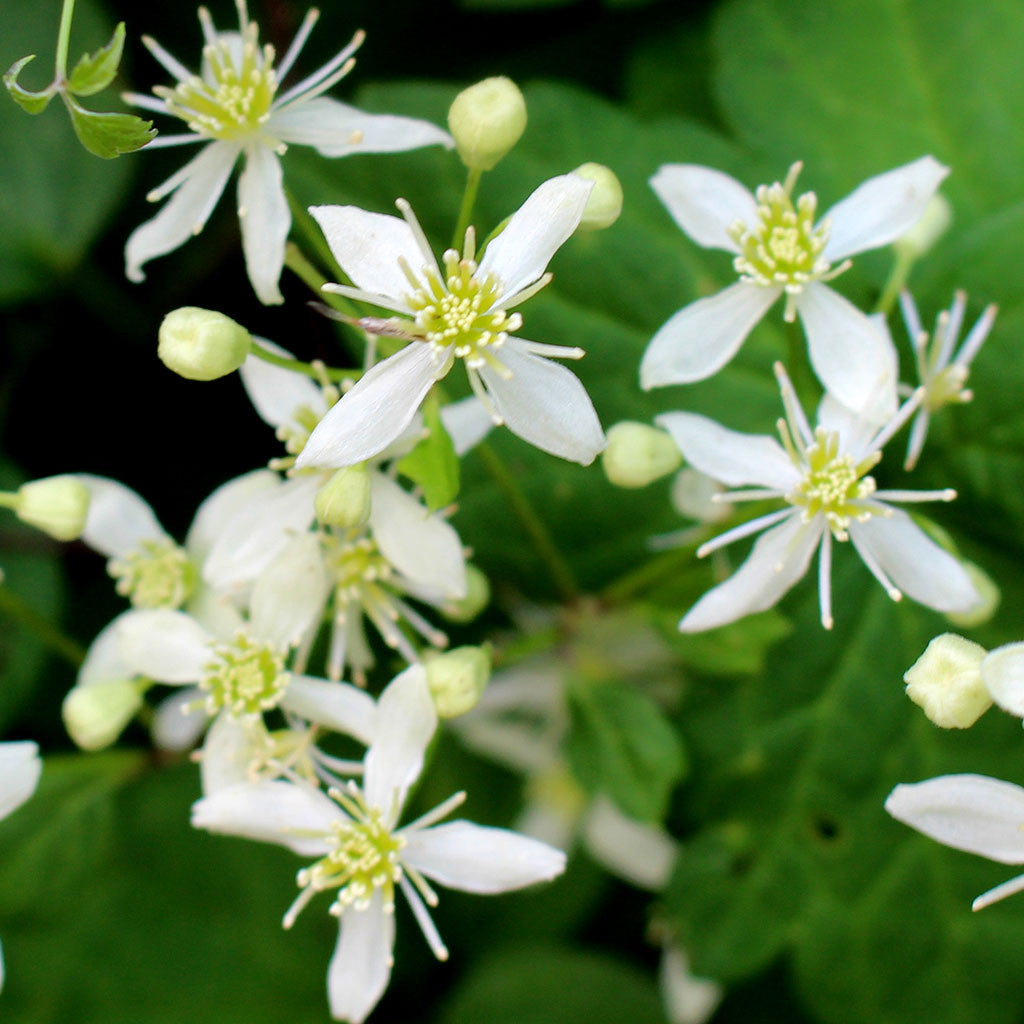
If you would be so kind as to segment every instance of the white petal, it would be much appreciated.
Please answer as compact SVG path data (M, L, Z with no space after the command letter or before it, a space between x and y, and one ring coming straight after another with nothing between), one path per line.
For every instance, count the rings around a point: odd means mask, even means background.
M1024 863L1024 789L1008 782L980 775L963 774L942 776L914 784L898 784L886 800L885 808L892 816L946 845L1008 864Z
M568 174L549 179L540 185L511 217L502 232L490 242L480 262L478 276L494 274L503 284L501 297L496 304L500 306L502 299L513 295L541 277L555 252L573 233L578 226L594 183L572 174Z
M380 890L375 890L366 909L346 908L342 916L338 941L328 969L327 984L330 1009L333 1019L361 1024L377 1005L387 986L393 961L392 953L394 941L394 913L384 911Z
M518 339L510 338L498 352L498 357L513 375L508 380L486 365L478 371L486 385L498 413L512 432L542 450L562 458L588 466L604 448L607 441L589 396L576 375L559 363L530 353Z
M404 802L407 790L422 770L425 751L434 733L437 723L435 707L426 682L426 673L421 665L413 665L397 676L385 689L379 699L374 725L373 740L364 762L364 791L368 804L384 812L385 819L393 825Z
M865 550L880 566L896 587L918 602L939 611L965 612L980 601L980 595L960 562L928 537L904 511L894 509L891 516L876 515L864 523L853 522L850 527L851 539L858 550Z
M327 413L314 430L297 460L297 466L345 466L364 461L378 454L399 437L409 424L436 378L437 364L431 347L427 343L413 342L394 355L377 364Z
M738 220L751 227L760 222L756 200L747 188L730 176L720 171L699 165L670 164L661 166L650 180L651 186L681 229L701 246L739 252L738 245L727 235L727 229Z
M811 558L820 539L822 526L818 522L804 523L795 509L792 517L762 534L745 561L731 577L711 590L700 599L681 621L679 627L682 632L698 632L726 624L754 612L764 610L774 605L806 572Z
M381 296L398 310L407 310L406 297L412 289L399 263L403 257L414 272L423 270L425 257L409 224L403 218L364 211L354 206L313 206L309 211L321 227L335 260L358 288Z
M879 423L866 418L840 402L831 393L826 392L819 403L817 414L816 425L838 435L840 451L851 455L857 461L866 453L872 439L878 434Z
M997 648L989 652L982 662L981 667L982 678L994 702L1007 711L1019 717L1024 717L1024 643L1012 643Z
M591 803L582 823L582 834L591 856L612 873L638 886L655 892L665 888L677 853L677 844L664 829L628 817L607 797L599 794Z
M811 282L797 298L796 304L807 335L811 363L822 384L843 404L868 419L882 423L893 415L897 406L897 359L894 346L887 332L882 332L869 318L831 288L819 282Z
M220 790L197 801L192 807L191 825L216 833L232 835L279 844L305 856L320 856L327 852L326 836L331 835L333 824L344 819L342 813L326 795L309 785L280 781L265 781L254 783L242 783Z
M851 194L831 208L825 215L831 222L831 232L823 254L828 262L835 262L853 254L885 245L899 238L919 220L928 202L950 170L928 155L907 164L871 178L861 184Z
M694 382L709 377L731 360L750 332L781 293L781 287L764 287L741 280L716 294L696 301L678 311L658 330L645 351L640 368L641 387L646 390L658 386Z
M730 430L703 416L683 411L656 416L656 422L669 432L688 463L708 476L730 486L754 484L787 492L798 482L800 475L780 444L770 436L746 434Z
M278 486L280 479L277 474L261 468L230 480L213 491L199 506L185 541L185 546L191 558L198 564L202 564L219 539L233 529L235 518L246 508L253 497Z
M174 250L202 229L224 189L240 150L237 144L220 141L208 144L187 166L187 175L182 177L182 182L158 214L135 230L128 239L125 250L126 274L130 280L138 282L145 278L140 267L149 260Z
M366 113L331 98L319 97L274 113L267 124L268 132L283 142L314 146L325 157L339 157L361 153L382 153L401 152L437 144L450 148L454 144L447 132L427 121L395 115Z
M577 824L577 812L558 803L557 799L549 804L538 800L528 803L514 823L514 831L524 834L557 849L568 850L573 843Z
M483 894L491 894L514 890L554 878L563 872L566 860L565 853L539 841L505 829L483 827L467 821L459 820L430 828L403 833L408 841L402 855L404 860L432 879L449 888Z
M455 452L460 457L470 450L486 436L493 427L494 423L489 413L480 401L473 395L462 400L446 404L441 410L441 420L452 441Z
M85 659L79 669L76 685L80 686L97 684L114 680L131 678L135 673L124 657L121 648L119 628L122 619L135 613L129 610L115 618L97 635L88 648Z
M722 987L711 980L695 977L691 972L688 958L682 949L671 943L665 946L659 970L659 980L670 1024L703 1024L711 1018L724 995Z
M259 416L267 423L276 428L287 426L299 426L294 419L297 409L307 407L320 417L326 412L327 406L321 390L312 379L303 374L275 365L250 354L238 371L246 391ZM263 338L257 338L260 344L271 351L288 358L295 358L291 352Z
M167 540L167 535L149 504L133 490L110 478L88 474L76 474L75 478L87 487L90 495L88 512L81 539L95 550L109 558L126 555L138 547L143 540Z
M0 742L0 819L5 818L26 801L36 789L42 769L42 762L40 758L37 744L31 741Z
M329 681L309 676L292 675L282 704L285 709L309 721L358 739L368 746L372 741L377 704L365 691L346 683Z
M197 589L181 610L197 621L213 636L221 640L229 641L241 630L245 628L245 618L237 605L233 603L230 596L219 593L201 580Z
M279 282L284 263L285 244L291 223L291 217L284 191L280 161L273 151L260 143L248 148L246 162L238 183L238 202L242 241L248 275L257 297L265 304L283 303Z
M135 674L170 684L195 683L205 675L204 667L211 659L211 635L196 621L182 612L163 609L132 611L119 618L117 632L122 655Z
M206 693L197 687L186 687L169 695L156 708L151 728L152 740L158 749L180 753L191 750L195 746L210 722L210 717L204 707Z
M401 573L430 590L446 597L458 599L466 594L465 558L461 541L453 527L439 515L429 513L425 506L405 491L394 481L380 473L374 473L372 478L371 525L374 537L382 553Z
M292 538L260 575L252 591L250 617L253 637L279 650L296 646L318 626L330 587L320 542L313 533L305 533Z
M251 782L249 771L254 753L250 731L244 722L228 714L220 714L213 720L202 749L200 764L203 795L209 796L230 786Z

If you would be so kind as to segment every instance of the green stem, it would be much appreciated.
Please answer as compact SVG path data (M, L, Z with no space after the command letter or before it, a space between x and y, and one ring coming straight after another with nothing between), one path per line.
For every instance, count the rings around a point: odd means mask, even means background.
M63 0L58 36L55 63L55 74L58 82L64 82L66 75L67 57L69 48L70 32L75 0Z
M601 600L609 604L621 604L659 582L665 577L678 571L680 565L692 562L694 557L694 545L687 545L664 552L621 577L604 588L600 595Z
M891 312L900 293L906 283L914 263L914 258L902 252L897 251L889 278L879 298L875 311L886 316Z
M65 635L46 618L29 605L19 596L0 582L0 614L15 621L54 652L76 667L84 661L86 652L81 646Z
M349 299L336 293L322 291L323 285L328 283L327 279L303 253L295 243L288 242L285 252L285 265L303 281L320 301L341 313L357 319L362 315L362 311Z
M293 358L282 356L264 347L253 338L250 350L251 354L266 362L304 374L320 382L325 377L332 381L339 382L349 379L354 379L360 376L359 371L334 369L323 366L319 367Z
M461 253L464 243L465 235L469 226L482 175L482 170L478 168L470 168L468 172L466 182L456 226L453 236L452 247Z
M306 209L295 197L290 190L285 189L285 193L294 224L325 266L335 274L335 281L347 283L349 279L335 259L318 225Z

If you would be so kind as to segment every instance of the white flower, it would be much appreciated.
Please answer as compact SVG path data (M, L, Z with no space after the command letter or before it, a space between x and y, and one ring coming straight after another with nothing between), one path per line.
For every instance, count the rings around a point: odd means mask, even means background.
M879 462L883 445L912 414L921 398L919 391L881 429L852 413L827 394L820 405L817 427L812 431L784 369L776 364L786 416L777 423L782 444L770 437L733 432L702 416L681 412L662 415L657 421L671 433L689 464L732 487L754 487L723 494L726 501L783 499L787 506L728 531L697 549L700 556L764 529L750 555L734 575L705 594L680 622L682 632L704 631L772 606L805 574L815 550L820 550L819 577L821 620L826 629L832 626L831 577L831 542L851 540L864 562L894 601L904 593L938 611L962 611L976 604L980 596L960 562L930 539L906 513L889 506L888 501L910 502L955 499L955 491L878 490L869 472Z
M337 284L326 288L401 314L391 319L367 321L367 329L410 341L401 351L373 367L322 419L297 460L297 466L344 466L367 460L385 449L407 428L432 385L448 373L457 357L464 361L471 386L496 423L504 423L523 440L563 458L589 465L606 442L588 394L572 372L544 357L581 358L583 350L535 343L512 336L522 326L522 316L511 310L551 281L545 266L578 225L593 184L571 174L553 178L538 187L490 243L478 264L473 229L468 230L463 254L447 250L442 273L407 202L397 201L405 219L339 206L311 207L336 259L356 287Z
M731 359L750 331L779 296L786 295L786 320L800 316L807 335L811 365L827 390L846 406L869 419L882 422L895 410L896 356L890 339L863 314L824 283L849 267L848 256L893 242L918 220L948 169L928 156L867 180L815 223L817 197L809 191L794 200L792 193L801 164L794 164L784 183L758 187L755 196L729 175L706 167L682 164L661 166L650 183L679 226L701 246L731 251L741 280L716 295L700 299L676 313L653 337L640 365L643 388L696 381L711 376Z
M1024 864L1024 788L1008 782L980 775L962 774L942 776L917 783L897 785L886 800L885 808L895 818L943 844L1006 864ZM979 910L1024 888L1024 874L987 891L972 902L972 910Z
M465 799L461 792L410 824L398 827L404 801L422 770L425 751L438 723L422 666L412 666L396 678L381 695L374 724L374 737L365 759L362 789L352 783L328 796L310 786L278 781L234 785L199 800L192 809L195 827L277 843L318 861L298 873L301 892L283 920L288 928L302 909L319 891L334 892L331 912L340 919L339 940L327 974L331 1014L338 1019L360 1024L374 1008L388 984L392 963L395 889L401 888L434 954L444 960L448 954L427 909L438 901L429 880L450 888L483 894L509 891L554 878L564 870L565 855L541 843L506 830L482 827L462 820L436 825Z
M916 305L909 291L904 290L899 297L905 324L913 346L919 384L924 390L924 396L911 427L905 464L908 471L916 465L926 438L931 415L948 404L970 402L974 393L965 387L971 362L977 354L991 330L998 310L994 304L987 306L954 356L954 350L963 322L967 298L962 290L956 292L952 306L938 315L934 331L931 336L923 329Z
M356 153L398 152L438 143L451 147L452 141L446 132L424 121L389 115L371 115L321 95L338 82L354 65L352 56L364 39L362 31L325 66L282 92L278 88L293 66L319 14L310 9L286 54L276 66L274 48L258 44L258 27L248 16L245 0L237 0L239 31L218 33L205 6L198 9L204 38L202 76L194 75L151 38L143 37L144 44L176 81L174 88L156 87L156 99L132 93L124 97L138 107L185 120L189 133L161 137L150 146L207 143L197 156L148 195L151 202L173 195L158 215L134 231L125 247L126 273L134 282L143 280L142 264L173 250L202 230L240 156L246 161L238 185L238 205L244 255L250 281L262 303L282 302L278 286L291 219L284 191L279 156L290 143L313 146L324 156L338 157Z
M695 976L691 971L689 959L684 949L673 940L668 940L664 945L659 971L659 981L670 1024L703 1024L712 1017L724 995L722 986L711 980Z

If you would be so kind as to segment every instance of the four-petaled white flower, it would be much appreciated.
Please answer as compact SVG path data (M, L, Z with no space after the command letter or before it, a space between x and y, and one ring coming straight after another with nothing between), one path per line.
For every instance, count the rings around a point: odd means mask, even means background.
M822 383L843 405L878 423L891 416L898 363L891 341L871 320L824 283L849 267L848 256L891 243L916 222L948 170L929 155L868 180L815 222L817 198L811 191L794 199L792 194L801 164L794 164L784 183L760 186L755 194L725 173L698 165L663 165L650 183L679 226L701 246L731 251L741 280L717 294L688 305L671 317L651 340L641 363L641 385L646 388L706 379L727 363L765 312L781 296L786 295L786 320L800 316L807 335L811 364Z
M385 449L406 429L433 383L447 375L457 357L464 361L472 388L493 418L533 445L566 459L588 465L604 447L605 439L591 401L575 374L544 357L581 358L582 349L539 344L512 336L523 324L519 312L508 312L546 285L552 277L544 272L551 258L578 226L593 184L571 174L550 179L537 188L488 246L477 263L473 229L468 229L463 253L447 250L442 273L407 202L398 200L405 219L367 212L355 207L326 206L310 208L325 234L333 255L356 287L332 283L326 288L400 314L394 318L367 322L367 330L408 340L404 349L373 367L321 420L298 457L297 466L343 466L365 461Z
M328 972L328 994L333 1017L359 1024L369 1015L387 987L392 964L395 889L401 888L434 954L444 960L448 954L427 909L438 901L428 879L453 889L484 894L505 892L557 877L564 869L565 855L542 843L506 830L483 827L462 820L436 825L466 798L459 792L411 824L397 826L409 790L422 771L425 752L438 722L422 666L411 666L392 681L379 698L372 742L365 758L362 789L352 783L328 796L310 786L280 781L233 785L195 803L192 818L195 827L282 844L301 855L320 858L297 876L302 891L284 918L288 928L304 906L320 891L334 892L331 912L340 918L340 935Z
M680 622L682 632L704 631L774 605L805 573L815 550L820 548L819 575L821 620L825 628L831 628L831 542L851 540L867 567L895 601L904 593L938 611L964 611L978 603L978 592L960 562L929 538L908 515L885 503L954 499L955 491L877 490L869 471L880 461L883 444L909 419L922 397L919 391L881 428L855 415L827 394L820 404L817 427L812 431L784 369L776 364L786 416L777 422L782 444L771 437L734 432L702 416L681 412L665 414L656 419L674 437L688 463L730 486L754 488L724 493L726 501L782 498L788 506L730 530L697 549L700 556L764 529L748 558L734 575L705 594Z
M291 222L278 156L290 143L313 146L324 156L337 157L358 153L399 152L434 144L453 145L449 134L426 121L389 115L370 115L322 95L352 69L354 53L364 40L362 31L326 65L281 93L278 87L293 66L319 14L310 9L288 51L275 67L273 46L258 44L258 27L248 16L245 0L237 0L239 32L217 32L205 7L198 8L204 39L202 75L194 75L151 38L143 37L144 44L176 81L174 88L156 87L156 98L128 93L126 100L147 110L180 118L188 124L189 133L159 137L150 147L207 142L201 153L148 195L152 202L174 194L158 215L134 231L125 246L126 274L134 281L143 280L142 265L149 260L172 251L201 230L217 202L239 157L246 159L238 186L238 205L246 267L255 292L263 303L282 302L278 284L284 261L285 242Z

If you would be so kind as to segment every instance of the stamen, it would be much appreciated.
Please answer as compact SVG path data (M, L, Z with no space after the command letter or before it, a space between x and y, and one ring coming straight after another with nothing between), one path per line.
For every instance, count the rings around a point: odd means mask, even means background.
M284 56L277 67L277 74L279 81L283 80L299 55L320 15L318 8L309 8L297 32Z

